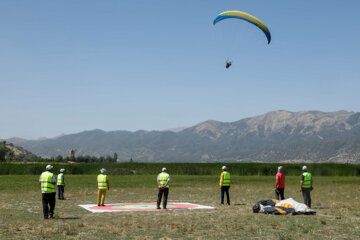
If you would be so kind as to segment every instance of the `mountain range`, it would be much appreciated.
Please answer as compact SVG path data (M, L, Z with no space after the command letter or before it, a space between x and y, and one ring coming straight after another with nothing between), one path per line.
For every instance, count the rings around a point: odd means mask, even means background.
M141 130L133 132L127 131L104 131L99 129L61 136L51 139L27 140L15 138L5 140L11 142L43 157L67 156L70 149L76 149L76 155L105 156L111 156L116 152L120 161L128 161L131 157L134 161L145 162L325 162L360 163L360 113L344 111L330 112L310 111L292 112L280 110L233 122L223 122L212 120L205 121L194 126L176 130L156 131L147 131Z

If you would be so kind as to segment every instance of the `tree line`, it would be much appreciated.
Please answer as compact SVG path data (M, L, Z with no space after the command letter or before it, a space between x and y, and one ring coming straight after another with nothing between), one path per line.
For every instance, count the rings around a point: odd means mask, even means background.
M303 165L307 166L309 171L315 176L360 176L360 164L315 163L301 163L291 164L269 163L152 163L130 162L123 162L121 163L95 163L91 164L85 163L51 163L54 167L54 172L58 172L62 168L66 169L66 174L84 174L93 175L98 174L101 168L105 168L108 175L135 175L158 174L164 166L167 168L169 173L176 175L218 175L221 171L221 166L226 165L231 174L237 176L275 176L278 166L282 165L285 175L290 176L299 176ZM42 173L48 163L2 163L0 169L0 175L24 175L22 174L38 175Z

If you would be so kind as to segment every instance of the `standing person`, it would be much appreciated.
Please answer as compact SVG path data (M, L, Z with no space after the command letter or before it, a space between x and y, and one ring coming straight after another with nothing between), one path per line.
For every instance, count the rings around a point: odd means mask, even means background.
M280 166L278 168L278 173L276 174L276 178L275 193L275 197L278 201L279 200L279 195L281 199L282 200L286 199L284 197L285 179L285 175L283 173L283 168L284 167Z
M160 206L162 195L164 195L163 204L163 209L166 209L169 190L170 175L167 173L167 169L166 168L162 168L162 172L158 175L157 179L157 183L159 188L158 193L157 205L157 209L161 209Z
M227 167L225 166L222 167L222 172L220 177L220 181L221 197L221 204L224 204L224 192L226 193L227 199L227 204L230 205L230 199L229 192L231 181L230 177L230 173L228 172L227 171Z
M104 174L106 171L106 169L102 168L100 171L101 175L100 173L97 177L98 199L97 200L97 205L100 206L105 206L104 204L105 200L106 192L110 188L109 183L108 176Z
M55 187L56 181L54 174L50 172L53 168L53 166L49 165L46 166L46 171L41 174L39 180L39 184L41 185L42 199L43 211L44 219L53 218L54 216L55 203L56 193ZM49 208L50 205L50 210Z
M58 195L58 199L61 200L65 200L64 195L64 191L65 185L64 176L63 172L64 174L65 169L60 169L60 174L58 174L57 179Z
M302 192L304 203L305 204L310 208L311 206L311 199L310 192L313 190L312 183L313 185L312 176L310 172L309 173L306 166L303 166L302 169L303 172L301 176L300 187L300 192Z

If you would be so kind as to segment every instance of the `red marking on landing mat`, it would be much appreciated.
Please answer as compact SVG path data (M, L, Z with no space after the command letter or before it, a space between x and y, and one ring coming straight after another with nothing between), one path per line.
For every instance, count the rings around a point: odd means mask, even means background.
M78 205L92 212L112 212L133 211L159 211L164 209L156 209L156 203L118 203L116 204L105 204L105 206L99 206L91 204L87 205ZM167 209L169 210L184 209L214 209L213 207L195 204L189 203L168 203L167 205Z

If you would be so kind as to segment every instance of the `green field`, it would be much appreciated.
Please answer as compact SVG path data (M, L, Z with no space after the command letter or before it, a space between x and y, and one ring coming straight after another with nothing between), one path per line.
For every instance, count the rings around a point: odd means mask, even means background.
M218 175L192 176L171 175L172 179L169 201L181 201L213 206L216 210L164 210L153 212L91 213L77 205L95 203L97 195L96 184L96 175L66 175L67 186L65 192L66 201L56 201L55 219L43 220L42 213L40 189L38 183L39 175L1 175L0 180L0 239L185 239L356 239L360 234L360 207L358 203L360 199L360 177L314 177L314 189L312 193L313 209L317 211L317 216L276 216L252 213L252 207L258 200L273 198L274 176L233 176L233 185L230 190L232 206L219 206L219 198ZM109 175L111 188L107 195L106 203L135 202L155 202L157 193L156 184L156 175L141 175L115 176ZM291 197L298 201L303 202L299 188L299 176L288 176L286 184L285 197Z

